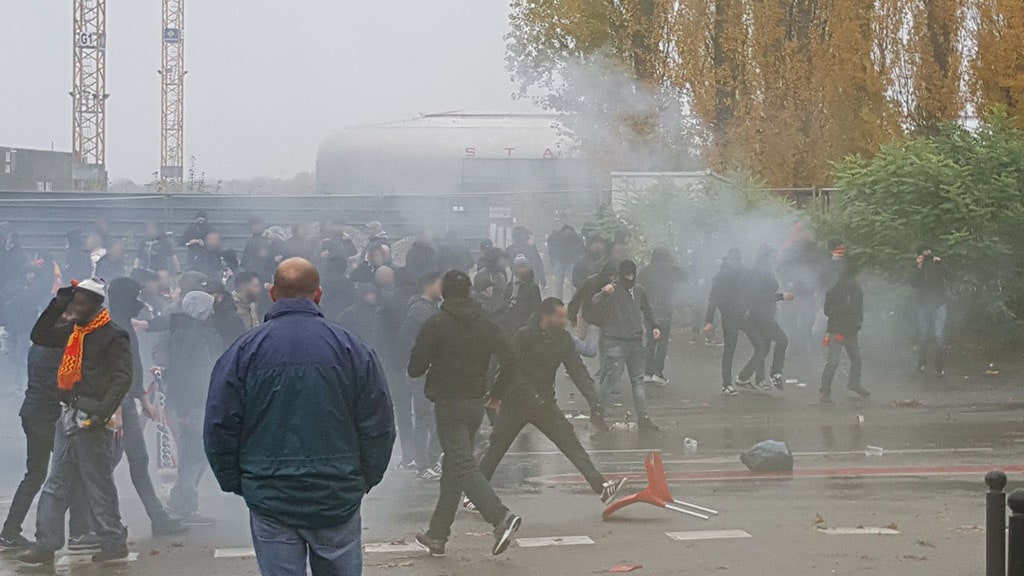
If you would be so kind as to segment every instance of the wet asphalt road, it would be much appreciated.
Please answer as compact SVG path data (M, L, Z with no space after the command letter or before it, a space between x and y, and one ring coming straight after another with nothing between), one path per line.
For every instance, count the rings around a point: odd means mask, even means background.
M664 428L660 434L643 436L622 424L602 433L591 429L585 417L573 420L584 444L592 449L598 468L609 475L630 474L629 493L643 488L643 457L647 450L662 451L674 497L718 510L721 515L706 521L646 505L630 506L605 523L601 518L602 506L552 444L529 428L500 466L494 482L506 504L524 517L523 539L561 537L562 543L593 542L573 545L526 547L539 542L526 540L500 558L489 557L489 527L474 513L459 513L447 559L433 559L418 551L366 553L366 574L403 576L468 575L560 575L601 573L620 563L642 565L634 574L754 575L835 574L967 575L984 573L984 502L983 469L1011 467L1011 488L1024 487L1024 403L1019 366L1004 367L1000 377L981 377L982 364L953 365L944 380L915 374L904 364L866 356L865 385L874 392L870 400L849 400L844 394L845 374L837 376L835 405L819 405L816 384L821 361L792 362L787 376L808 384L769 394L747 393L730 399L719 395L716 373L719 349L693 345L677 334L670 361L669 387L648 389L652 418ZM218 550L250 547L246 510L240 499L219 494L211 479L204 485L203 512L220 520L214 528L196 528L182 538L153 540L123 463L118 476L123 511L137 561L103 566L74 563L51 570L18 567L7 558L0 559L0 574L64 574L217 575L258 573L252 558L214 558ZM399 546L427 523L438 484L393 471L364 503L364 542ZM0 462L0 507L4 510L22 472L23 442L16 416L17 401L0 403ZM796 455L796 473L786 478L752 477L738 461L738 453L767 438L786 441ZM569 415L586 408L583 400L562 381L559 402ZM830 534L822 528L850 531L884 528L888 535ZM619 413L629 410L630 396L623 384ZM695 453L683 449L685 436L698 440ZM882 456L865 456L866 445L883 447Z

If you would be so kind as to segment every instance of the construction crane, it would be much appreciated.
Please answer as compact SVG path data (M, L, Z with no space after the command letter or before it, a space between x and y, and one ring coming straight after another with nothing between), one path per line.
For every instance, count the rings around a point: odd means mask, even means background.
M105 104L109 96L106 92L106 0L74 0L73 33L73 85L70 93L73 107L72 164L72 177L75 190L86 191L106 191L107 175L105 164Z
M183 168L184 104L184 81L186 73L184 66L185 47L184 28L184 0L163 0L162 55L162 65L160 70L162 89L161 124L161 153L160 178L161 190L166 193L177 193L182 191L184 172Z

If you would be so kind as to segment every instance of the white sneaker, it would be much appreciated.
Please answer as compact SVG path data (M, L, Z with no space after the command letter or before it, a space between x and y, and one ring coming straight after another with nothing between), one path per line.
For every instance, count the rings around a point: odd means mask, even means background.
M619 491L620 491L627 481L627 477L623 477L617 480L610 480L604 483L602 492L600 497L602 502L607 505L613 502L617 499Z
M645 383L654 383L655 381L655 377L651 375L645 375L642 380Z
M664 376L659 374L654 374L652 378L653 383L658 384L664 386L668 384L670 380Z

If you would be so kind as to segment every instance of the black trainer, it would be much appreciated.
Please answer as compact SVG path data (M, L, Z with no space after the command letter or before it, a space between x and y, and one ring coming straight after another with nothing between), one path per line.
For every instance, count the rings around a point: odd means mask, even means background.
M508 512L505 519L495 530L495 543L491 553L494 555L499 555L505 552L509 547L515 534L520 528L523 520L518 516Z
M169 518L165 520L152 523L151 530L153 536L170 536L179 535L188 532L189 528L181 523L179 520Z
M652 432L657 432L661 430L660 427L653 423L653 421L648 417L644 417L638 421L638 427L641 431Z
M19 551L28 549L33 547L34 543L20 534L15 536L0 536L0 551Z
M101 563L122 560L128 558L129 554L128 548L126 547L117 548L112 550L102 550L91 556L91 561L95 563Z
M628 480L625 476L617 480L610 480L604 483L600 498L602 502L607 505L613 502L617 499L618 493Z
M99 537L94 533L89 533L84 535L69 537L68 542L68 549L72 551L81 551L99 549L101 544Z
M446 549L447 539L436 539L432 538L425 533L418 533L415 537L416 542L425 547L426 547L432 557L444 557L446 554Z
M15 558L19 563L32 566L40 566L53 565L55 560L55 552L48 550L44 550L34 547L19 553Z

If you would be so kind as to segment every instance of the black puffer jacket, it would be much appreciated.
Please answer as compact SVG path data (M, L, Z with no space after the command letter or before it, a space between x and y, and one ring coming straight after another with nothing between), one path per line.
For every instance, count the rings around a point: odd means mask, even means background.
M131 387L133 378L131 343L129 333L112 321L84 337L83 345L82 378L71 391L58 391L58 397L61 401L90 415L95 421L104 422L112 416ZM32 330L31 341L38 346L64 349L72 332L72 325L62 321L61 317L67 306L55 297L40 316Z
M419 332L409 360L408 375L414 379L426 375L425 394L431 401L481 399L487 394L486 376L491 356L497 354L500 368L495 390L506 390L514 380L516 368L512 348L497 326L487 318L478 304L467 298L445 300L440 311L427 321Z

